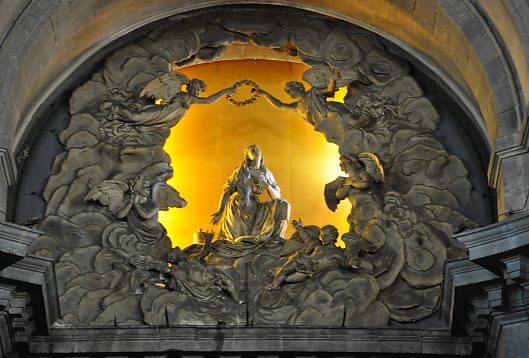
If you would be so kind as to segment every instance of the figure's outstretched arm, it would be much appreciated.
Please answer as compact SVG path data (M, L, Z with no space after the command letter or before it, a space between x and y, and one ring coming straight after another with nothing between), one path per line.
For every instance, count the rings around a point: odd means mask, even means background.
M192 97L191 102L194 104L211 104L216 102L222 98L224 96L235 92L235 90L233 87L229 87L222 90L208 97L202 98L204 97Z
M310 237L306 230L303 226L301 219L297 219L299 220L292 220L292 225L296 230L299 234L301 238L305 243L309 242L311 238Z
M258 93L260 94L273 106L278 109L298 110L297 109L297 102L289 103L285 103L276 98L267 92L259 88Z

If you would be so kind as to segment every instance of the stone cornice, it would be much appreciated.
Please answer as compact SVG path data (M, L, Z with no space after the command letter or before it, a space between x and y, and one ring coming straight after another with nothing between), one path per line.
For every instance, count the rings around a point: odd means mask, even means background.
M0 269L4 268L12 263L25 257L28 247L34 239L41 235L41 233L29 228L2 221L0 224L0 257L2 258L0 261Z
M472 261L507 253L508 252L529 245L529 215L525 215L511 220L468 231L455 235L455 238L461 242L469 251L469 257Z
M529 103L525 109L523 116L524 120L521 126L521 131L502 137L496 139L494 145L494 150L491 154L491 158L488 172L489 184L492 188L496 188L500 177L502 162L505 159L519 155L525 154L529 152Z
M501 281L500 277L466 258L462 259L450 261L445 264L445 269L443 291L443 295L441 305L441 316L454 331L455 320L453 316L455 305L459 304L463 301L461 297L457 297L457 289L475 285L483 285L490 282Z
M22 285L27 284L37 285L41 287L40 293L45 307L34 308L42 311L40 313L45 313L46 327L42 327L44 330L51 326L60 316L59 305L55 278L54 265L54 260L31 255L27 255L25 258L0 271L0 280L3 278Z
M69 328L53 329L48 337L34 337L31 346L32 353L51 354L77 352L144 352L148 350L152 352L161 352L171 350L187 352L245 352L258 351L262 353L271 352L360 352L383 353L405 352L409 354L427 354L442 351L446 354L462 355L471 354L467 338L451 337L448 331L400 329L363 329L274 327L220 327L169 327L93 328L79 329Z

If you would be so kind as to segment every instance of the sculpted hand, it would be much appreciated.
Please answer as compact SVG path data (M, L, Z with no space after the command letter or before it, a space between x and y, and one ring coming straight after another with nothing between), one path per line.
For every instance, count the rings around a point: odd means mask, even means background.
M269 185L263 178L260 177L255 179L255 183L261 187L266 189L267 187L268 189Z
M292 226L296 229L297 229L303 226L302 223L301 219L299 218L296 220L292 220Z
M348 178L346 179L344 184L350 186L354 186L354 185L356 182L356 180L350 177L346 177Z
M130 199L133 204L135 204L139 203L139 195L136 193L131 193L131 195Z

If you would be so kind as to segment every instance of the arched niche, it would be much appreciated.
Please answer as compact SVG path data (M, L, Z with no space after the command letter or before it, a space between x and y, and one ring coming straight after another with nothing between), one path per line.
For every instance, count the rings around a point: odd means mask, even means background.
M343 117L355 108L357 116L365 115L369 129L350 124L340 138L323 127L318 128L330 141L338 144L340 155L376 157L385 174L388 189L380 189L385 205L374 223L369 216L356 220L351 213L350 230L373 245L367 252L375 258L398 257L378 264L377 273L367 274L354 284L367 287L371 297L347 324L385 326L388 319L411 322L430 316L438 307L443 262L448 257L458 257L464 253L451 236L453 232L473 226L469 218L483 225L491 222L491 209L485 182L483 153L476 149L478 140L467 132L479 133L455 106L450 94L430 82L428 75L398 56L399 50L368 32L334 20L305 13L306 18L299 17L297 11L277 13L272 8L255 8L250 11L235 9L231 12L217 11L180 17L113 53L88 81L73 92L69 105L70 119L62 106L52 117L49 128L61 128L59 137L66 151L58 147L51 173L37 174L37 165L28 165L19 195L18 221L45 216L39 227L46 233L33 246L33 252L56 259L64 319L76 325L105 325L117 317L125 324L160 324L165 306L154 304L150 290L141 312L134 311L140 297L121 297L149 279L139 273L146 267L132 261L138 250L153 260L163 260L161 252L168 250L168 241L143 243L130 223L107 209L109 204L89 194L105 181L120 181L124 198L131 185L130 180L145 172L161 182L172 173L162 146L170 128L181 120L187 109L168 121L162 116L141 124L122 120L109 114L137 104L156 110L154 103L142 102L139 93L152 81L179 67L218 60L234 43L252 43L260 48L273 48L295 56L310 67L305 79L314 89L319 75L329 68L336 71L338 85L350 87L345 101L330 109ZM172 316L170 324L209 324L220 318L212 316L202 321L193 316L183 319L175 312L179 298L168 291L157 295L169 295ZM405 244L404 217L392 216L390 206L401 210L405 207L416 217L412 229L418 240ZM45 143L52 138L51 134L40 136L29 164L50 162L52 149ZM112 271L112 275L135 276L120 292L101 278ZM35 205L24 204L24 195L43 194L47 202L44 213ZM416 293L411 311L393 300L403 292ZM313 316L298 311L292 323L275 318L275 323L311 324ZM93 287L75 284L81 276L94 278ZM390 129L378 123L379 119L401 123ZM259 22L263 14L274 17L275 22ZM119 269L107 265L109 260L123 263ZM374 313L380 320L374 323L365 318ZM391 233L381 239L375 232L384 230ZM313 113L313 124L326 122L329 116L316 120ZM424 240L433 240L429 249L422 247ZM229 324L240 324L239 312ZM338 316L323 309L329 317ZM426 257L426 265L418 257ZM379 240L395 243L386 245Z

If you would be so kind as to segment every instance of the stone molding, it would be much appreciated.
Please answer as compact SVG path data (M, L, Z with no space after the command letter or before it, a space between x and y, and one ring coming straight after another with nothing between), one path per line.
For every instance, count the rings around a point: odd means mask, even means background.
M0 240L2 241L2 245L0 245L0 255L2 255L2 259L0 262L0 270L15 262L24 258L27 252L27 249L31 242L41 234L36 231L25 227L19 226L8 222L0 223Z
M529 330L529 319L527 315L527 307L529 303L529 259L527 252L529 245L529 216L525 215L511 220L481 228L464 232L455 237L469 249L469 259L447 263L445 270L445 298L442 310L443 314L453 314L448 316L452 332L460 331L462 326L471 340L482 347L490 356L496 356L496 349L506 338L502 331L504 327L522 322ZM517 339L527 336L522 330ZM449 298L453 299L454 305L450 306Z
M211 352L237 352L237 355L256 351L266 355L281 352L296 352L303 357L310 352L316 356L329 353L334 354L353 352L374 353L386 353L405 352L411 356L418 354L433 354L441 352L448 355L467 355L471 353L467 338L451 337L448 331L438 331L423 329L342 329L284 327L280 328L264 327L233 328L227 327L159 327L137 328L74 329L70 328L53 329L48 337L34 337L31 346L31 352L37 354L57 354L75 351L79 353L116 352L128 352L155 353L171 351L180 351L183 355Z
M2 168L2 173L8 185L13 185L16 180L16 171L13 160L8 150L4 148L0 148L0 165Z
M4 222L0 224L0 353L4 356L12 351L16 351L29 344L33 332L45 333L59 315L55 279L54 264L52 260L34 256L27 254L27 248L34 239L42 234L26 227Z

